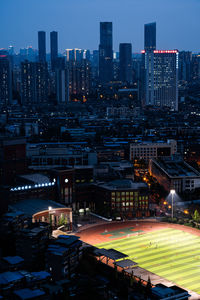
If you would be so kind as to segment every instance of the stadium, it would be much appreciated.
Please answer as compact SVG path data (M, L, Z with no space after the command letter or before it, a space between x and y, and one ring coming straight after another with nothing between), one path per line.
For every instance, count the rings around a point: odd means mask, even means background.
M113 249L125 254L128 259L134 262L134 266L126 270L146 280L150 277L152 284L162 283L168 286L176 285L190 292L195 294L197 298L191 299L200 299L200 230L176 224L164 223L153 221L137 221L118 222L114 222L91 226L86 229L82 228L77 234L83 242L90 244L105 251L105 249Z

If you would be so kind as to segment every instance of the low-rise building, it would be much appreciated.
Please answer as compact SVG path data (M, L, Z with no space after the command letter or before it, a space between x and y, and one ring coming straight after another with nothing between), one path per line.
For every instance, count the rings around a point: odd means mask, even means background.
M60 280L66 277L70 277L74 272L76 268L78 265L80 258L82 255L82 243L83 242L79 241L79 237L73 236L64 235L60 235L57 240L56 240L49 245L47 250L46 253L46 266L47 270L51 273L53 279L56 280Z
M151 142L131 143L130 146L130 160L133 161L136 159L142 159L146 161L148 161L153 158L166 157L170 157L177 152L177 142L174 140L169 140L166 142Z
M151 159L149 165L149 169L150 175L156 178L160 185L162 185L166 191L170 192L171 189L174 189L177 193L189 192L193 191L198 188L200 188L200 173L184 161L179 159Z
M121 180L116 180L109 182L101 182L94 184L95 190L95 199L96 211L100 213L106 213L112 216L117 215L123 217L134 217L149 216L149 192L147 184L139 182L134 182L130 179L119 179Z

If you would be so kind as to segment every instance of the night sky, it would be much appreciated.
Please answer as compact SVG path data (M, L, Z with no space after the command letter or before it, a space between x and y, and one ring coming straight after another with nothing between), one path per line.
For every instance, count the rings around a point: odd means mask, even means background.
M37 49L37 30L43 30L47 32L47 50L49 50L49 32L54 30L59 32L59 50L62 51L67 48L98 49L99 39L99 21L113 21L113 35L114 49L118 51L120 42L131 42L133 46L133 52L138 52L144 47L143 42L143 33L144 23L157 22L157 49L169 49L190 50L196 52L200 50L200 0L0 0L0 48L6 48L10 45L15 46L16 50L31 45Z

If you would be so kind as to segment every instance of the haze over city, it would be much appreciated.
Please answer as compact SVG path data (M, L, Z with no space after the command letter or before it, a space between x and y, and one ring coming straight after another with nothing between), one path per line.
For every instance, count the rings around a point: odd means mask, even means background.
M117 0L78 0L74 1L70 0L45 0L41 1L23 0L16 1L12 0L1 0L0 21L1 25L0 29L1 43L1 47L7 48L9 45L13 45L17 51L21 48L31 45L37 49L37 31L42 30L49 32L54 30L59 32L59 51L63 52L67 48L98 49L99 39L99 21L109 21L113 22L113 36L114 50L118 51L120 42L131 42L133 46L133 52L139 52L144 47L143 42L143 24L151 22L157 21L157 49L170 49L189 50L195 52L199 50L199 39L195 38L199 35L200 20L199 16L200 10L200 1L196 0L169 0L165 1L155 0L127 0L123 1Z

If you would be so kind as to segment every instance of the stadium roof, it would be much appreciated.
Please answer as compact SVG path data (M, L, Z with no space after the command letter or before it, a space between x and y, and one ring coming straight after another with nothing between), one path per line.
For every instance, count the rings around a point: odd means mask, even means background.
M114 263L115 265L122 268L126 268L131 267L136 265L138 264L133 261L129 259L123 259L125 260L118 261Z
M113 249L108 249L108 250L103 248L101 249L97 249L99 248L95 249L95 254L98 256L104 256L115 261L116 260L121 259L127 257L129 256L123 253Z

